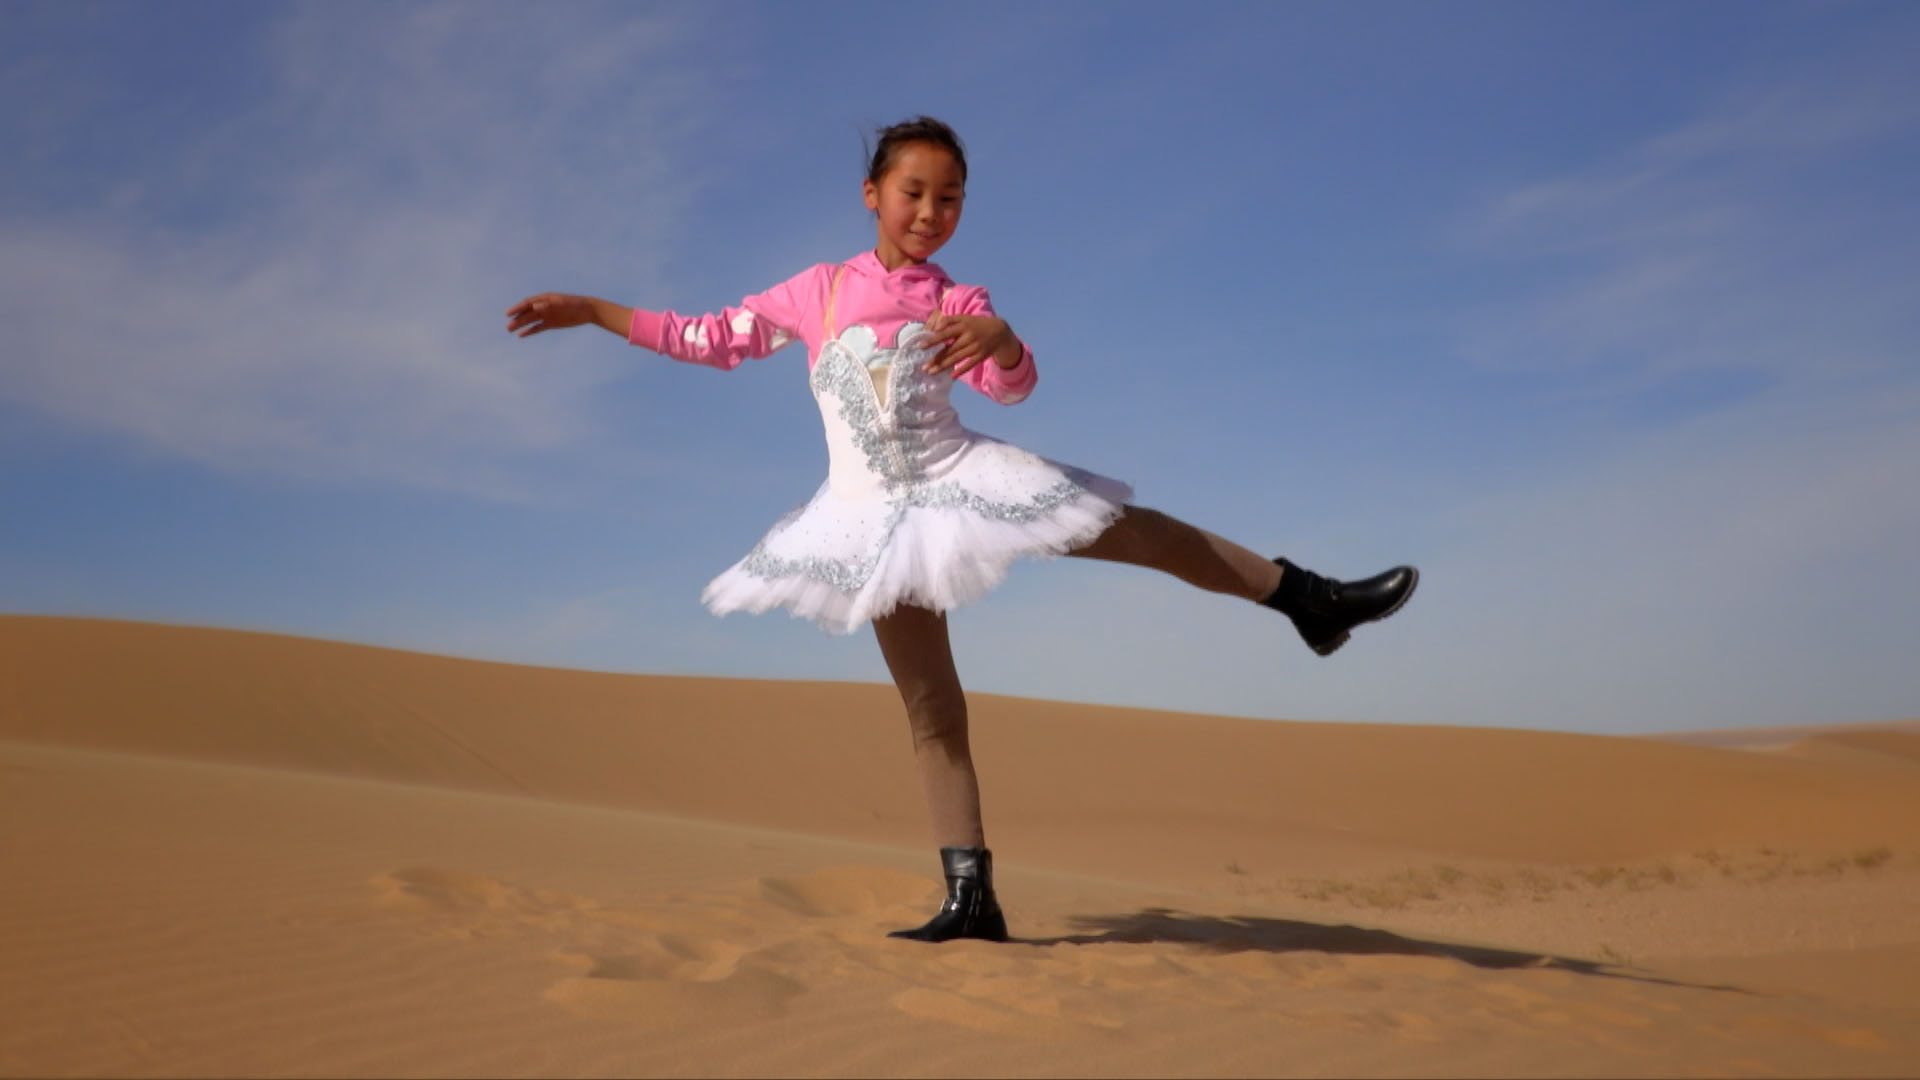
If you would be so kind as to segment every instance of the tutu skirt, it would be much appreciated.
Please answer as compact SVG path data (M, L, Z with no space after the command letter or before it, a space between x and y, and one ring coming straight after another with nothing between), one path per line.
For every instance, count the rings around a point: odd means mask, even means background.
M1017 558L1058 556L1094 540L1122 513L1132 491L1125 483L1049 460L989 437L971 433L963 460L944 479L879 500L841 497L826 483L803 505L782 518L749 554L710 583L702 598L716 615L739 611L761 613L779 606L834 633L850 633L904 603L943 612L973 602L999 584Z
M849 633L904 604L945 612L978 599L1002 581L1017 558L1058 556L1094 540L1122 514L1133 493L1126 483L1051 460L961 426L947 399L952 377L920 373L925 352L912 348L874 350L871 332L858 326L825 345L809 378L825 422L830 464L829 478L806 503L781 518L749 553L708 585L702 599L715 614L783 608L834 633ZM897 391L884 400L876 388L885 382Z

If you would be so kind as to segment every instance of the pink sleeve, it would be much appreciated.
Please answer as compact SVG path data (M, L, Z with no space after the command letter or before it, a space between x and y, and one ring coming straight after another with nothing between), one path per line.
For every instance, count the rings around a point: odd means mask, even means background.
M762 293L745 298L738 306L726 308L716 314L685 316L672 312L635 308L628 333L629 342L685 362L701 364L728 370L738 367L744 360L762 358L805 336L804 330L818 322L822 300L821 268L816 266Z
M1031 349L1023 341L1021 357L1013 368L1003 368L991 357L961 375L960 380L998 403L1012 405L1024 400L1029 396L1037 382L1037 370ZM986 289L981 286L955 286L942 305L943 311L951 314L990 315L995 313Z

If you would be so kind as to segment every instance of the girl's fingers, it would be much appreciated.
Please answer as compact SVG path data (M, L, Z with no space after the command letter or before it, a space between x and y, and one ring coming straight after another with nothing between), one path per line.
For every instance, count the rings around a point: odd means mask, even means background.
M923 324L925 337L931 342L950 341L965 333L965 325L958 316L935 314Z
M935 313L924 324L928 345L942 344L941 348L928 363L924 370L929 373L936 373L963 363L970 367L977 362L978 344L968 327L964 316Z
M951 350L952 354L939 364L928 368L929 373L936 373L942 370L949 370L956 375L977 364L980 358L976 351L968 347L957 344Z
M528 297L507 309L506 314L510 320L506 328L509 332L523 338L554 328L547 321L549 310L556 294L546 293Z
M547 307L554 298L554 294L547 293L530 296L520 301L508 309L506 314L511 315L539 310Z
M968 346L963 338L956 338L945 345L928 364L925 370L929 373L935 373L951 366L968 353Z

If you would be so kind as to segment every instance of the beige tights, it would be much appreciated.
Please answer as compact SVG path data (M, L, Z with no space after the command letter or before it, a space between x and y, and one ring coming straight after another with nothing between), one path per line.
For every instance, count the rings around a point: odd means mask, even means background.
M1115 522L1098 537L1069 555L1125 563L1161 570L1199 588L1258 601L1270 596L1278 585L1282 569L1271 560L1223 538L1155 510L1129 505Z
M952 658L945 615L920 607L902 606L873 623L877 639L907 712L917 764L937 846L984 847L978 787L970 750L965 699Z
M937 846L985 847L978 783L970 751L965 697L953 662L945 615L922 608L903 606L873 623L881 650L907 711L915 755ZM1068 554L1159 569L1202 589L1260 601L1275 591L1280 577L1280 566L1252 551L1158 511L1131 506L1097 539Z

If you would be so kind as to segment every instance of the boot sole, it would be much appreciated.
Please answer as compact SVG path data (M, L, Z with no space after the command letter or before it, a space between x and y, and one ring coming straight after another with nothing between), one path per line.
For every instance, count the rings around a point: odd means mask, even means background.
M946 937L922 936L922 928L915 930L899 930L888 933L888 938L919 941L937 944L955 940L981 940L998 943L1008 943L1010 937L1004 921L1004 915L1000 915L979 927L970 927L960 933Z
M1416 591L1419 581L1419 573L1417 568L1409 567L1411 580L1400 598L1390 607L1376 615L1355 625L1361 625L1382 620L1392 615L1402 608ZM1309 642L1309 648L1319 656L1329 656L1343 646L1350 638L1350 631L1343 631L1334 638L1317 643Z

